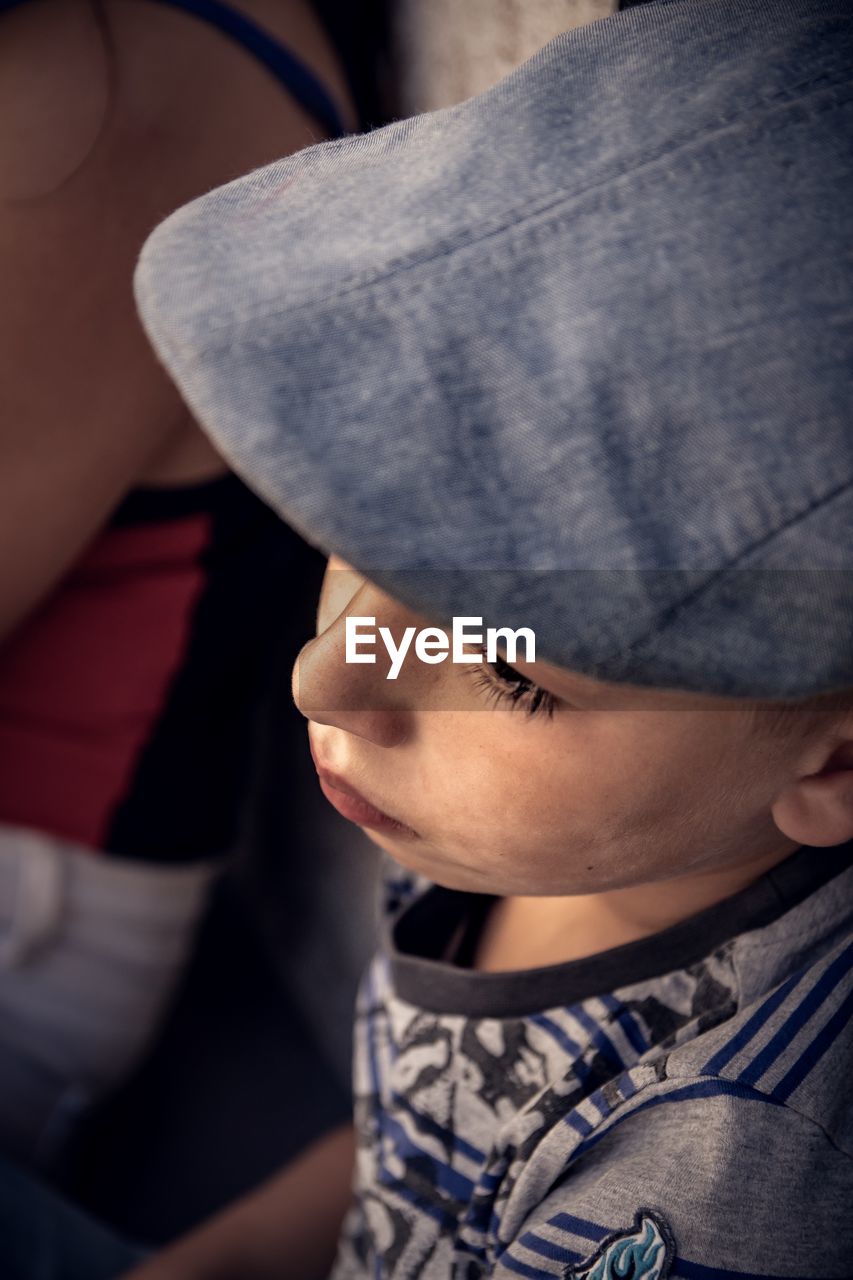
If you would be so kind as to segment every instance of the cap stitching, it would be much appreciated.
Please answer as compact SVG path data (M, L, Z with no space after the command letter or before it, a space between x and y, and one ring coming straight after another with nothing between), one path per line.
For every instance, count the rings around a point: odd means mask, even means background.
M724 575L753 553L768 545L775 539L849 491L853 488L853 479L849 479L822 495L814 499L804 508L765 535L754 541L707 577L704 582L689 592L680 600L670 605L660 613L652 626L640 636L635 638L625 649L612 651L601 663L607 663L622 655L629 653L677 623L685 610L698 602L717 582ZM853 569L834 572L848 572L853 574Z
M555 212L561 217L565 206L591 193L638 174L648 167L696 144L712 140L714 135L737 123L752 120L764 109L775 110L781 99L783 107L796 108L821 91L835 95L811 115L843 107L852 100L850 95L838 97L836 92L848 86L843 67L838 76L830 75L825 68L809 79L790 85L768 97L755 99L735 113L720 117L667 145L641 153L631 166L605 172L585 186L553 195L533 208L510 210L500 224L482 233L407 262L402 261L367 279L351 283L320 299L310 299L277 309L269 307L243 313L242 330L260 314L267 319L285 315L294 315L308 308L335 305L343 298L368 291L402 274L450 257L461 251L525 226L539 218ZM221 340L194 348L193 353L197 358L217 353L240 341L240 330L223 325L218 332L229 335ZM813 95L802 93L814 85L820 86Z

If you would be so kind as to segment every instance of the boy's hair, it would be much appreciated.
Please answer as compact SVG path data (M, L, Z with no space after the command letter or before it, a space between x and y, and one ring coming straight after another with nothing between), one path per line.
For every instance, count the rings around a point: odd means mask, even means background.
M832 726L833 722L842 720L853 715L853 688L846 688L814 696L806 699L774 703L765 701L755 702L750 709L753 727L763 735L784 738L808 739L816 733Z

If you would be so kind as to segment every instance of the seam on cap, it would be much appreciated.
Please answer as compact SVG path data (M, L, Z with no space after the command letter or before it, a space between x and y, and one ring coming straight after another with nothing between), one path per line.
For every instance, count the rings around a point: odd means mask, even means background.
M676 624L687 610L703 598L716 584L724 574L736 568L745 559L757 551L771 544L775 539L847 493L853 489L853 479L848 479L811 502L772 531L751 543L725 564L711 573L703 583L687 594L680 600L662 610L653 624L640 636L635 638L624 648L612 651L601 663L606 663L631 652ZM827 570L827 572L853 572L853 568L847 570Z
M403 260L376 275L347 285L318 299L308 299L288 305L271 306L245 311L238 330L224 323L217 331L228 336L202 346L182 348L199 357L219 353L241 340L241 332L260 315L266 319L295 315L307 309L332 305L354 294L367 293L375 287L406 273L453 256L457 253L516 230L552 213L560 216L566 206L590 193L631 177L665 159L711 139L737 124L760 123L776 112L800 108L823 93L829 95L826 101L808 113L807 122L824 113L847 106L853 99L853 92L838 94L849 86L849 69L844 65L831 74L824 68L815 75L766 97L758 98L735 113L720 117L671 143L641 153L630 166L604 172L587 185L551 196L535 206L510 211L497 226L408 261ZM216 326L208 325L208 332L216 332ZM806 93L813 86L819 87Z

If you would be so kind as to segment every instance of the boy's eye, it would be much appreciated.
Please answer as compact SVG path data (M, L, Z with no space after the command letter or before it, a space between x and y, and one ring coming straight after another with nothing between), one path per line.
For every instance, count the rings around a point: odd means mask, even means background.
M552 716L560 701L556 696L537 685L498 656L494 662L483 661L481 667L469 669L479 687L485 689L495 703L507 700L511 707L521 707L530 717L539 713Z

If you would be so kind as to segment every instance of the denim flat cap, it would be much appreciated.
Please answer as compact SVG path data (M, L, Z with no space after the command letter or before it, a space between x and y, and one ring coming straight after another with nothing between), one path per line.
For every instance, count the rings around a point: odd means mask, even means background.
M736 696L791 699L853 684L853 106L851 91L853 8L849 0L652 0L560 36L493 89L459 106L305 150L207 195L172 215L147 241L137 273L137 299L151 341L198 419L237 472L313 543L339 554L426 617L480 616L490 625L534 628L539 657L610 680Z

